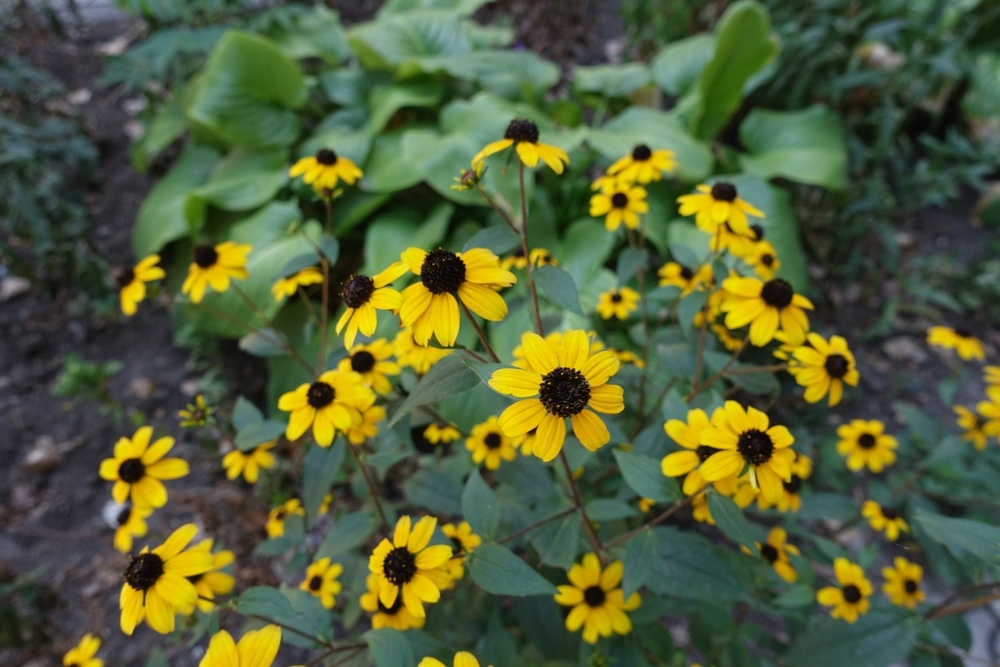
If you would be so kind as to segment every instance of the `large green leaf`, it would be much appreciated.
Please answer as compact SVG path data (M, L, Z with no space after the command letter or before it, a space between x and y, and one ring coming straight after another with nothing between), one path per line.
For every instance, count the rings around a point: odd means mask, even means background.
M530 98L553 87L559 81L559 67L531 51L497 50L485 50L457 55L429 56L415 60L400 69L400 76L407 76L417 72L422 73L445 72L454 78L473 81L497 95L509 99Z
M966 551L994 565L1000 562L1000 528L992 525L969 519L945 517L921 509L916 512L913 519L930 539L943 545L956 556L960 556Z
M483 479L478 470L474 470L469 477L464 489L462 497L462 508L463 514L471 526L474 532L488 539L492 539L499 525L500 509L499 503L496 495Z
M816 667L884 667L906 657L916 641L921 622L920 616L897 608L875 608L852 624L824 616L815 618L806 632L798 636L786 656L783 664Z
M375 20L354 26L348 33L350 41L362 63L368 68L379 69L391 69L406 62L428 56L457 55L471 52L472 47L459 12L449 10L429 9L416 9L406 12L382 15Z
M464 15L471 15L483 5L487 4L492 0L388 0L380 10L380 15L405 12L416 9L453 9Z
M732 573L730 567L715 554L715 548L705 539L691 533L661 527L653 529L659 546L659 557L652 565L652 574L647 580L647 586L655 592L680 598L696 600L738 600L746 597L747 593Z
M766 9L755 0L742 0L729 7L720 22L716 35L715 51L712 58L703 69L698 83L699 103L691 127L695 136L704 139L713 138L726 124L742 102L744 86L751 77L776 57L779 48L775 38L770 35L770 21Z
M216 165L207 183L189 191L184 211L189 227L193 231L199 230L204 222L208 205L228 211L244 211L256 208L270 201L287 181L286 151L282 149L257 150L236 148Z
M708 34L698 34L667 45L654 57L651 66L652 77L659 87L669 94L679 97L685 95L693 89L702 71L713 56L715 40L713 36Z
M263 32L286 54L293 59L320 58L331 64L340 63L351 55L351 49L337 13L320 4L309 8L298 8L292 18L275 22ZM280 8L286 16L290 7L285 6Z
M360 185L366 192L381 193L394 193L417 184L423 180L422 174L407 160L402 149L402 132L383 133L375 140L364 167L364 177Z
M847 153L842 127L836 115L825 106L816 105L804 110L793 112L770 111L754 109L740 125L740 138L747 152L738 158L745 173L764 179L783 177L797 182L821 186L831 190L844 190L847 186Z
M406 414L417 407L470 390L480 384L480 377L465 364L466 354L454 353L435 364L413 389L408 396L399 406L389 421L390 426L396 423Z
M300 125L298 116L293 110L302 106L308 96L305 79L298 65L269 40L259 35L230 31L221 38L210 56L186 111L188 118L212 130L218 137L232 144L257 148L290 145L298 136Z
M376 630L370 630L364 634L363 638L369 646L371 657L377 667L412 667L415 661L411 648L403 633L391 628L384 628Z
M543 577L530 566L505 547L495 544L484 544L476 549L468 559L468 566L472 578L479 587L488 592L498 595L520 596L537 595L554 595L557 591L556 587Z
M607 97L626 97L651 82L651 74L649 68L641 63L629 63L621 65L602 65L590 67L576 67L573 72L573 88L580 92L598 93Z

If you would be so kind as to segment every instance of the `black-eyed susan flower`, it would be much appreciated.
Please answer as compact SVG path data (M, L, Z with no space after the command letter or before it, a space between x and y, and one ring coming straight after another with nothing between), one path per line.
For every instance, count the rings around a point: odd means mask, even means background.
M796 571L787 554L800 555L799 550L794 545L787 543L787 533L782 527L773 527L769 532L765 543L755 542L757 548L764 560L768 562L782 579L789 583L796 583L798 576Z
M489 321L500 321L508 314L507 304L494 288L512 286L517 280L513 273L500 267L498 257L487 249L474 248L466 252L455 253L439 248L428 253L418 248L409 248L401 256L403 262L420 280L404 289L399 314L402 326L413 329L413 340L420 345L426 345L433 335L443 346L452 347L457 339L461 319L457 298L471 311Z
M709 248L714 252L720 253L725 251L737 258L743 259L745 263L752 252L755 242L749 235L737 233L728 222L719 225L714 234L709 237Z
M511 255L502 259L500 263L501 268L509 270L513 268L526 269L529 258L533 267L539 267L545 265L559 266L559 263L546 248L535 248L530 250L528 259L525 258L523 248L519 247L513 251Z
M367 336L374 334L377 324L376 310L397 311L402 303L402 295L396 290L387 286L402 276L406 271L406 267L397 261L385 270L372 277L361 274L354 274L346 282L340 293L340 297L347 309L338 321L335 330L338 336L346 328L344 335L344 344L347 349L353 348L358 331Z
M338 579L339 575L343 572L343 566L337 563L331 563L330 557L324 557L311 564L307 569L304 578L299 587L300 589L308 592L319 599L324 608L331 610L335 604L335 596L341 592L342 586Z
M537 428L533 454L545 461L550 461L559 454L565 439L567 417L571 420L574 434L587 449L594 451L610 441L610 432L595 411L605 414L617 414L624 409L623 388L606 383L617 371L620 364L612 352L605 350L592 355L588 335L581 330L570 330L563 334L557 347L534 333L524 333L521 342L529 369L500 369L492 374L488 384L496 391L522 399L505 409L499 419L499 425L508 436L517 437Z
M781 267L781 263L776 251L770 242L766 241L758 241L750 245L749 251L744 258L747 264L752 267L757 276L766 281L774 278Z
M304 184L311 185L318 193L324 190L333 191L342 179L346 184L352 185L363 176L362 170L351 160L336 153L332 149L322 148L315 155L302 158L293 164L289 171L289 177L294 178L302 175Z
M901 532L909 532L908 524L898 511L892 508L882 506L874 500L867 500L862 504L861 513L868 521L872 529L879 532L883 532L888 540L893 541L897 540Z
M643 369L646 365L645 360L629 350L621 350L611 349L616 358L623 364L633 364L636 368Z
M382 406L374 404L374 399L372 399L372 404L361 408L361 421L346 432L346 439L353 445L360 445L377 435L379 431L378 424L385 420L387 414L385 408Z
M960 358L967 361L972 360L983 360L985 356L985 351L982 341L977 338L968 330L961 327L954 328L943 326L933 326L927 332L927 343L946 349L952 349L956 351Z
M646 498L639 498L638 503L638 507L640 511L644 514L650 512L657 503L654 499Z
M983 382L989 386L1000 385L1000 366L990 365L983 366Z
M645 144L640 144L635 146L630 154L618 159L608 168L607 173L624 181L630 182L647 183L661 180L663 173L669 173L675 170L677 165L674 152L667 149L661 149L653 150Z
M962 430L962 438L967 441L972 443L978 451L982 451L986 448L989 436L984 432L985 420L981 419L977 414L963 406L954 406L953 409L957 417L956 422L957 426Z
M345 433L362 422L362 416L360 410L374 402L372 390L364 384L361 375L352 371L331 370L323 373L315 382L302 384L294 390L283 394L278 400L278 409L291 413L286 430L286 438L291 441L298 440L311 426L314 439L318 445L326 447L331 445L337 430Z
M647 191L641 187L620 183L612 189L598 192L591 197L590 204L590 216L595 217L604 217L606 230L613 233L623 224L629 229L637 229L640 222L639 215L648 213L650 204L646 201Z
M125 583L122 588L120 598L120 627L125 634L131 636L136 626L144 620L152 629L161 634L167 634L174 630L176 612L188 615L193 613L197 597L196 588L187 578L209 571L212 567L212 554L199 551L184 550L197 533L195 524L186 524L173 532L163 544L151 551L146 546L139 555L133 556L124 574Z
M772 340L778 330L786 331L791 337L804 336L809 329L809 322L805 309L814 309L813 305L806 297L795 293L791 285L782 279L773 279L766 282L750 277L726 278L722 285L725 295L720 308L726 313L725 324L731 331L750 324L749 339L754 346L762 347Z
M480 663L472 653L462 651L455 654L453 661L453 667L480 667ZM445 664L433 657L426 657L421 660L417 667L448 667Z
M857 471L865 467L874 473L879 473L896 461L897 440L892 436L884 433L885 427L883 422L876 420L865 420L855 419L848 423L840 425L836 432L840 439L836 445L838 454L847 457L847 465L850 470Z
M188 274L182 285L181 292L189 296L192 303L200 303L208 286L217 292L224 292L229 289L230 283L233 279L246 280L249 275L246 268L247 256L252 250L252 246L228 241L215 246L205 245L196 246L193 251L193 260L189 267Z
M450 186L450 190L465 191L478 188L481 182L484 171L484 164L480 162L473 165L471 169L461 169L459 177L454 177L455 184Z
M537 428L529 430L521 439L520 448L520 453L524 456L529 456L533 455L535 442L537 435Z
M210 537L190 547L189 552L202 552L212 555L212 566L209 571L187 577L189 581L193 584L198 595L197 608L204 612L209 612L214 608L216 596L230 594L235 586L235 577L223 569L231 566L235 559L234 553L229 550L221 549L213 554L212 550L214 542Z
M237 644L225 629L212 636L206 653L198 667L272 667L281 643L281 628L275 625L268 625L260 629L246 632Z
M490 470L497 470L503 460L512 461L517 457L517 438L506 435L499 425L497 416L490 416L485 422L478 424L472 428L470 436L465 440L466 449L471 453L473 462L479 465L483 465Z
M801 498L800 493L803 481L809 478L812 472L812 460L804 454L796 453L796 457L792 464L792 473L788 481L782 481L783 494L775 504L780 512L798 512L801 507Z
M250 484L255 484L259 478L260 469L269 470L276 466L277 462L271 450L277 445L277 441L271 441L262 444L246 452L236 449L229 452L222 458L222 465L229 480L234 480L242 474L245 480Z
M659 286L674 286L681 289L681 296L686 296L692 292L705 289L712 282L712 270L710 265L706 264L700 265L694 270L674 261L665 263L658 271L659 281Z
M359 601L361 609L372 614L371 622L373 630L387 627L400 631L423 628L427 618L414 615L404 606L402 596L397 596L396 601L390 606L383 605L379 598L379 574L369 574L366 578L366 592L361 595Z
M323 274L315 267L308 267L290 276L282 278L276 281L271 289L272 295L276 301L280 301L295 294L298 288L314 284L319 284L323 282Z
M316 514L321 515L325 514L329 511L333 498L332 494L328 493L324 495Z
M895 567L884 567L881 572L885 581L881 589L893 604L912 610L926 598L922 586L922 579L923 571L921 566L902 557L896 557L893 562Z
M473 532L470 524L466 520L456 524L443 524L441 529L445 536L452 541L452 557L443 567L448 573L452 580L460 580L464 575L464 564L466 557L482 544L482 538Z
M872 584L865 576L864 572L860 565L851 563L845 558L836 558L834 565L834 570L839 586L824 587L817 592L817 600L819 604L831 607L830 615L834 618L841 618L849 623L855 623L860 615L866 614L870 605L869 598L873 592Z
M721 345L730 352L735 352L741 349L745 344L745 339L734 335L724 324L712 323L709 328L715 335Z
M167 491L161 480L177 479L188 474L190 465L180 458L163 458L175 444L173 437L165 436L150 444L153 428L149 425L138 429L131 439L123 437L119 439L114 448L114 457L103 460L100 465L99 473L102 479L115 482L111 492L116 503L123 504L130 495L133 505L154 508L163 507L167 501Z
M446 444L455 441L461 437L461 433L453 424L446 424L430 423L423 432L424 437L432 444Z
M215 411L214 407L208 405L205 400L203 395L199 394L195 398L194 403L187 404L185 408L178 411L178 416L180 420L180 426L183 428L193 428L205 426L208 423Z
M596 311L603 319L607 320L614 317L620 320L625 320L638 309L638 305L641 297L637 291L627 287L622 287L605 291L599 295Z
M532 168L536 167L540 159L557 174L562 174L565 167L569 162L569 158L565 151L555 146L539 142L539 129L535 123L526 119L513 119L505 131L503 139L488 144L472 158L471 164L474 168L489 156L513 146L520 160L525 166Z
M165 277L165 271L157 265L160 260L159 255L153 254L143 259L131 269L123 269L115 274L115 280L118 284L120 305L123 315L132 316L137 312L137 305L146 298L147 291L146 284Z
M796 454L790 448L794 440L787 428L783 426L770 426L767 415L752 407L744 408L735 401L726 401L722 410L713 414L712 427L701 432L701 442L720 451L711 455L698 469L706 481L713 481L739 474L747 465L751 485L762 492L769 502L776 503L783 493L781 481L789 481L791 474L791 464Z
M748 215L760 218L766 217L761 211L739 197L736 186L727 182L719 181L712 185L702 184L696 187L697 193L679 196L677 201L680 205L679 210L680 215L685 216L696 215L696 226L710 234L716 234L720 225L729 224L734 233L746 236L751 236Z
M361 375L364 383L371 387L379 394L385 395L391 393L392 386L387 376L400 374L401 370L399 363L390 360L394 353L394 346L388 340L381 338L368 343L355 345L350 348L347 356L338 363L338 370L343 372L353 371Z
M517 368L528 369L530 366L525 354L523 345L518 344L512 352L513 359L512 365ZM605 349L603 343L597 339L597 335L595 331L588 331L587 336L591 346L589 353L594 354ZM545 335L544 340L552 346L557 349L561 344L563 332L555 331Z
M703 490L707 483L697 470L699 466L720 450L701 444L701 433L713 427L707 414L698 407L689 411L686 417L687 421L672 419L664 423L664 429L668 436L684 449L667 455L661 461L661 472L666 477L678 477L686 475L683 486L683 492L687 495L693 495Z
M707 501L707 492L701 492L692 496L691 502L692 516L697 522L712 526L717 525L711 514Z
M810 403L819 402L824 396L829 395L828 403L831 407L840 403L843 392L843 385L857 386L859 377L854 356L848 348L846 340L840 336L831 336L829 342L817 333L808 333L807 338L809 344L797 347L792 351L788 371L796 380L798 384L805 387L804 399Z
M977 412L983 421L982 429L984 434L988 436L1000 436L1000 385L991 385L986 388L986 400L978 402L976 408Z
M419 345L414 341L412 329L404 329L397 334L393 341L397 361L401 367L410 367L419 375L425 375L432 366L452 353L453 349L441 348L425 345Z
M144 537L148 532L148 526L146 520L153 512L154 508L130 505L125 505L120 508L115 519L116 525L113 545L119 552L127 554L132 551L134 537Z
M392 541L384 538L375 549L369 560L369 571L379 576L379 600L388 609L401 597L408 612L420 618L427 616L423 604L437 602L440 598L440 586L435 582L434 573L452 557L452 548L448 545L428 546L437 523L436 517L425 516L411 527L411 516L405 515L397 520Z
M103 667L104 663L103 660L95 657L101 645L101 640L97 637L89 633L83 636L78 644L64 655L62 663L65 667Z
M305 511L301 504L300 499L293 498L270 510L265 529L269 538L275 538L283 536L285 531L285 522L289 517L294 515L305 516Z
M584 641L590 644L596 643L599 637L609 637L613 634L626 635L632 630L632 624L626 612L636 610L641 604L641 597L635 592L626 599L620 586L623 574L623 565L621 561L612 562L602 571L597 554L587 553L580 564L573 564L568 573L569 585L558 585L558 593L554 596L557 603L572 607L564 625L571 633L581 630Z

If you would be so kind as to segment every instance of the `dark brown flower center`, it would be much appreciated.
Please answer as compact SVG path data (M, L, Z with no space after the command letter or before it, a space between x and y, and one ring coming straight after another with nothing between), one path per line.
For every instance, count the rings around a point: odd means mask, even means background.
M334 401L336 394L335 389L330 385L325 382L317 381L310 386L307 393L307 401L310 406L317 409L325 407Z
M765 560L772 564L778 560L779 556L778 550L772 545L768 543L763 545L760 550L761 554Z
M694 277L694 272L689 268L685 266L681 265L679 274L685 281L689 281Z
M118 516L116 521L118 526L124 526L128 522L131 515L132 509L131 507L124 507L120 512Z
M371 371L374 367L376 363L375 357L369 352L365 350L358 350L350 357L351 369L359 373L366 373Z
M851 604L855 604L862 599L862 595L858 587L852 583L843 587L842 590L843 597L845 601Z
M539 131L537 125L532 121L525 119L514 119L509 124L504 134L504 139L512 140L516 143L524 142L533 143L537 143L539 138Z
M795 292L789 283L781 279L774 279L764 283L761 292L761 298L769 305L779 309L783 309L791 304Z
M909 579L905 579L903 586L907 593L912 594L916 593L919 589L919 585L916 581Z
M768 462L771 458L774 450L774 445L770 436L764 432L757 429L750 429L740 434L737 444L737 450L746 461L752 465L761 465Z
M652 155L652 150L646 145L640 144L635 146L632 152L632 159L637 162L643 162L649 160Z
M621 192L615 192L611 197L611 202L613 207L619 209L623 209L628 207L629 201L628 197L625 193Z
M704 445L699 445L695 451L698 457L700 462L703 463L714 454L720 451L719 449L712 447Z
M484 443L487 448L491 450L495 450L501 447L502 441L501 435L495 432L489 432L483 439Z
M278 508L274 515L277 520L281 521L286 517L287 513L287 509L283 506Z
M582 374L576 369L560 366L545 375L539 387L539 398L547 412L561 418L566 418L580 413L588 403L591 393L590 384Z
M322 586L322 578L318 575L314 575L309 581L308 586L311 591L315 592L320 590Z
M750 230L752 231L754 236L754 240L761 241L764 237L764 230L762 226L758 224L750 225Z
M786 492L790 494L798 494L801 488L802 480L798 475L792 474L787 482L783 481L782 483Z
M760 262L765 266L769 267L773 266L775 259L773 255L769 253L763 253L760 258Z
M119 478L123 481L129 484L133 484L141 480L145 475L145 467L141 460L137 458L131 458L124 461L120 464L118 472Z
M850 363L842 354L832 354L825 359L824 368L830 377L836 379L841 379L847 374L850 368Z
M450 539L453 545L452 549L453 557L457 557L464 553L464 546L461 541L458 537L452 537L448 539Z
M605 602L606 596L604 591L598 586L591 586L584 590L584 600L588 606L595 608L599 607Z
M133 556L123 576L127 584L136 590L144 592L153 586L164 573L164 562L160 556L150 552Z
M113 276L120 289L122 289L128 286L134 281L135 277L134 269L130 268L122 268L115 271L114 276Z
M193 260L196 265L203 269L209 268L215 265L218 260L218 254L213 246L205 245L198 245L193 250Z
M610 297L612 302L615 303L620 303L623 298L620 292L614 292Z
M415 556L405 547L396 547L386 555L383 565L383 571L386 578L393 585L400 586L409 582L417 571L416 560ZM398 597L402 597L401 593Z
M954 333L958 336L964 338L972 338L973 336L971 330L963 326L959 326L953 328Z
M451 293L455 292L465 279L466 271L466 265L456 254L439 248L427 254L421 266L421 280L424 286L433 294Z
M868 433L864 433L858 437L858 444L861 448L866 449L871 449L875 447L876 443L876 439L874 435Z
M357 274L351 276L341 291L341 299L348 308L358 308L367 303L371 297L374 291L374 282L371 277L364 275Z
M338 160L337 154L332 150L324 148L318 151L315 156L317 162L325 166L334 166Z
M895 510L891 508L881 507L881 512L884 518L890 521L893 521L899 518L900 514Z
M731 183L719 181L712 186L711 193L712 198L718 201L722 201L731 202L735 201L738 195L736 187Z

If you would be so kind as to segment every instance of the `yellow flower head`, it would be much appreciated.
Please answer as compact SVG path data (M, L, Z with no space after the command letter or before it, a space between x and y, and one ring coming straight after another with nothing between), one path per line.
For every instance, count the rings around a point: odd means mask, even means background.
M535 123L526 119L513 119L505 131L503 139L489 144L473 157L471 161L473 168L482 163L485 158L493 154L514 146L521 163L530 168L535 168L540 160L550 167L556 174L563 174L564 166L569 163L569 158L565 151L557 147L539 142L539 129Z
M986 388L986 400L977 403L976 409L978 414L983 422L982 431L986 436L1000 436L1000 385L991 385Z
M277 462L271 451L276 445L278 441L271 441L262 444L249 451L245 452L238 449L234 449L226 454L222 460L222 466L226 471L226 475L229 480L234 480L242 474L245 480L250 484L255 484L259 478L259 473L261 469L269 470L274 468Z
M208 538L190 547L189 552L200 552L209 554L212 558L212 567L208 572L187 577L194 586L198 594L197 607L204 612L209 612L214 608L215 595L225 595L231 593L235 585L235 579L233 575L223 570L234 562L235 557L233 552L225 549L212 553L213 540Z
M572 607L565 624L568 631L575 632L583 628L582 635L585 642L595 644L600 636L609 637L614 633L624 636L631 632L632 624L626 612L640 608L641 596L634 592L626 600L620 587L623 574L623 565L621 561L612 562L602 571L599 560L595 554L589 553L583 557L581 564L573 564L568 573L569 585L559 585L555 599L558 604Z
M301 175L305 184L310 185L318 192L327 191L332 192L340 180L352 186L363 174L362 170L351 160L338 154L327 148L322 148L314 156L310 156L299 159L289 170L289 177L295 178Z
M323 607L329 610L335 606L335 596L341 592L342 586L338 579L339 575L343 572L343 566L337 563L331 563L330 557L325 557L309 565L299 588L319 598Z
M490 416L486 421L473 427L470 436L465 441L466 449L472 453L472 461L478 465L483 465L490 470L496 470L500 467L502 460L513 461L517 454L518 439L506 435L499 425L497 416Z
M721 252L726 251L733 256L748 262L750 257L753 252L756 241L751 236L737 233L727 221L719 226L709 239L709 248L714 252ZM753 235L753 226L748 234Z
M738 196L737 188L731 183L720 181L712 185L702 184L697 186L697 194L682 195L676 200L680 204L679 213L683 216L695 215L697 227L710 234L716 234L720 226L728 223L734 233L748 237L752 235L747 215L764 218L763 213Z
M712 427L708 415L699 408L689 410L686 422L676 419L670 420L664 424L664 429L669 437L684 449L667 455L661 460L661 471L664 476L675 477L686 475L683 486L683 492L687 495L693 495L703 490L707 482L697 470L699 466L720 450L701 444L701 434Z
M600 294L596 308L597 312L605 321L614 317L620 320L624 320L637 310L641 296L637 291L627 287L613 289Z
M513 359L512 364L515 368L530 369L522 344L518 344L512 352ZM587 335L590 342L590 353L595 354L605 349L604 343L597 339L596 331L588 331ZM544 340L552 346L558 349L561 344L563 332L555 331L545 335Z
M101 645L101 640L93 635L89 633L83 636L78 644L64 655L62 663L66 667L103 667L103 660L95 657Z
M841 618L849 623L855 623L860 615L866 614L870 605L868 598L873 594L873 588L871 582L865 577L863 569L859 565L850 563L846 558L837 558L834 563L835 574L840 587L831 586L820 589L817 593L817 601L822 605L832 607L830 613L833 618Z
M446 444L461 438L461 432L453 425L432 423L427 426L423 433L424 438L432 444Z
M123 269L115 274L115 280L118 285L121 310L125 316L133 316L137 311L137 304L144 300L147 292L146 284L165 277L165 271L157 265L160 260L159 255L153 254L143 259L131 269Z
M535 248L530 250L529 257L533 267L539 267L545 265L559 266L559 263L546 248ZM510 256L504 258L499 262L502 269L510 270L513 268L526 269L528 261L525 257L524 252L522 247L517 247Z
M806 387L804 398L809 404L818 402L829 393L828 405L833 406L839 404L843 393L843 385L857 386L859 377L854 356L849 350L845 338L833 335L828 341L816 333L808 333L807 338L809 344L798 347L792 351L788 371L800 385Z
M693 496L691 501L692 513L693 518L697 521L715 527L716 523L712 516L707 501L707 492L701 492Z
M984 432L985 420L981 419L977 414L968 409L963 406L954 406L953 409L957 417L956 423L962 431L962 438L972 443L978 451L982 451L986 448L989 436Z
M638 503L639 510L644 514L648 513L656 504L655 500L648 498L639 498Z
M398 261L380 273L372 277L361 274L352 275L344 285L339 295L346 308L345 312L338 321L335 330L338 335L346 328L344 339L345 348L349 349L353 347L359 330L365 336L373 335L377 326L376 310L397 311L402 303L402 297L398 291L387 286L402 276L406 271L406 266Z
M788 583L796 583L798 576L788 557L789 553L798 556L800 553L796 546L787 543L787 533L782 527L774 527L769 532L766 543L762 544L758 542L755 543L763 559L767 561L774 569L777 574Z
M146 546L138 556L133 556L124 574L125 583L120 593L121 629L125 634L131 636L136 626L144 620L156 633L167 634L175 629L175 613L188 615L193 613L198 596L195 587L188 578L212 570L213 560L210 553L185 549L197 533L195 524L186 524L173 532L162 545L150 551Z
M457 182L449 188L458 191L465 191L478 188L481 182L484 171L484 164L481 162L473 165L471 169L461 169L459 176L452 179Z
M473 532L471 526L468 522L464 521L458 524L446 524L441 527L443 534L450 539L453 545L453 556L444 566L451 578L456 581L464 576L464 562L466 557L482 544L482 538Z
M205 426L208 423L215 411L214 407L207 405L203 395L197 394L194 404L187 404L185 408L178 411L178 416L180 420L180 426L183 428L192 428Z
M472 653L462 651L455 654L453 661L453 667L480 667L480 663ZM447 667L445 664L433 657L426 657L421 660L417 667Z
M988 385L1000 385L1000 366L990 365L983 366L983 382Z
M298 440L311 426L314 439L318 445L326 447L331 445L337 430L345 433L361 424L363 420L361 410L370 406L374 401L374 395L358 373L351 371L332 370L324 373L313 383L304 383L294 390L279 397L278 409L291 413L285 436L291 441Z
M567 417L571 420L574 434L587 449L594 451L610 441L610 432L594 411L606 414L617 414L624 410L623 390L620 386L606 384L617 371L620 363L612 352L605 350L592 355L588 335L583 330L570 330L563 334L557 347L534 333L525 333L521 340L529 369L500 369L492 374L488 384L500 393L522 399L505 409L499 419L499 425L508 436L517 437L537 428L533 454L544 461L551 461L559 454L565 439Z
M402 260L420 280L403 290L399 315L402 326L413 329L413 340L420 345L426 345L433 334L443 346L453 347L457 338L460 324L459 306L455 295L468 309L489 321L501 321L508 313L506 302L493 288L512 286L517 280L513 273L500 267L498 257L487 249L474 248L466 252L455 253L439 248L428 253L418 248L410 248L402 254Z
M630 363L640 369L644 369L646 365L645 360L629 350L616 350L612 349L612 351L618 360L622 363Z
M776 504L778 510L782 512L798 512L801 507L801 501L800 492L803 480L808 479L812 472L812 461L808 456L796 452L796 457L792 464L792 473L789 480L782 483L784 493L778 500Z
M285 531L285 522L287 518L293 515L305 516L305 511L301 504L300 499L293 498L278 506L270 510L266 526L266 531L269 538L274 538L283 536Z
M125 505L120 509L116 518L117 525L114 537L114 548L120 552L127 554L131 552L134 537L144 537L148 532L148 526L146 520L153 512L153 508L129 505Z
M385 408L379 405L374 404L361 409L361 413L362 419L360 423L349 430L346 434L348 441L353 445L361 445L367 440L375 437L379 431L378 424L385 420L387 414Z
M762 240L751 244L750 249L745 258L746 263L753 268L758 277L766 281L775 278L777 272L782 267L776 251L770 242Z
M646 190L642 187L619 183L615 188L598 192L590 198L590 216L595 217L605 217L605 224L607 232L614 232L624 223L628 229L637 229L640 222L638 215L649 212L649 204L645 201L647 194Z
M927 342L945 349L954 349L962 359L967 361L975 359L982 361L985 357L985 351L982 341L972 335L970 331L961 327L955 328L943 326L935 326L928 329Z
M847 457L847 465L850 470L857 471L867 466L872 473L879 473L896 461L897 439L884 433L885 426L881 421L856 419L837 428L837 435L840 439L836 445L838 454Z
M627 182L636 182L644 184L661 180L663 173L669 173L675 170L677 165L674 152L666 149L653 150L643 143L635 146L630 154L618 159L608 168L607 173Z
M275 625L268 625L260 629L246 632L237 644L229 633L223 630L212 636L206 653L198 667L272 667L281 643L281 629Z
M393 342L398 363L402 367L410 367L419 375L425 375L432 366L452 353L453 349L440 348L424 345L418 345L414 340L412 329L404 329L398 333Z
M897 540L901 532L909 532L909 525L896 510L891 508L882 506L874 500L866 500L862 506L861 513L868 521L873 530L884 532L887 539L891 541Z
M681 297L686 296L694 291L706 289L710 284L713 278L711 265L702 264L695 271L674 261L665 264L658 270L659 286L675 286L681 289Z
M428 546L437 522L436 518L428 516L422 518L411 528L411 517L405 514L397 521L392 541L384 538L373 552L369 560L369 571L379 577L379 601L389 610L400 597L405 607L412 615L422 618L426 616L424 604L437 602L440 598L440 583L435 582L435 569L448 578L439 568L452 557L452 548L447 545Z
M290 276L282 278L275 282L271 290L272 294L276 301L280 301L295 294L299 287L314 284L319 284L323 282L323 276L317 267L307 267Z
M176 441L171 437L163 437L150 444L153 428L149 425L138 429L131 439L123 437L119 439L114 448L114 457L103 460L98 471L102 479L115 482L111 492L116 503L123 504L130 495L133 505L154 508L163 507L167 501L167 491L161 480L177 479L188 474L190 465L180 458L164 458Z
M922 586L922 577L923 571L920 565L913 563L902 557L895 557L894 562L894 567L883 567L882 574L885 581L882 588L883 593L888 597L893 604L913 610L917 604L926 598Z
M252 250L252 246L228 241L215 246L205 245L196 246L193 251L193 261L189 267L188 274L181 288L181 293L189 295L191 302L196 304L201 302L208 286L217 292L224 292L229 289L231 279L244 280L248 278L247 263L247 256Z
M394 353L394 346L387 339L381 338L366 344L360 344L352 346L347 356L338 363L338 370L343 372L352 371L360 374L365 384L372 387L378 394L386 395L392 392L392 386L387 376L400 374L401 369L399 364L390 360Z
M364 610L373 614L371 621L373 629L378 629L386 627L402 631L422 628L426 620L425 617L416 616L409 612L404 605L402 596L398 596L393 604L389 606L383 605L379 598L379 585L380 577L376 574L369 574L366 578L367 591L360 596L360 607Z
M809 321L804 309L814 309L813 304L805 297L795 293L791 285L782 279L773 279L766 282L750 277L726 278L722 285L725 295L720 309L726 313L725 324L731 331L750 324L749 339L753 345L761 347L770 342L780 329L792 336L804 336L809 329Z

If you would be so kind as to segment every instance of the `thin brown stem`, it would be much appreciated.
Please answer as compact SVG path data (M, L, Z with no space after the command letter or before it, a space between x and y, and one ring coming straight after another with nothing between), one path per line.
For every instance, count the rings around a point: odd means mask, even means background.
M287 625L278 621L256 614L249 614L248 616L262 621L266 623L275 625L283 629L298 635L328 648L332 647L331 643L323 638L314 636L304 632L292 626Z
M953 604L959 599L972 592L1000 588L1000 582L990 582L966 587L953 594L924 614L927 619L933 619L958 613L987 603L1000 597L1000 591L996 591L987 595L960 603Z
M333 647L332 647L306 664L306 667L310 667L314 665L319 665L328 657L342 651L353 651L358 652L367 649L368 645L364 643L352 643Z
M480 341L484 346L486 350L495 363L500 363L500 360L492 348L484 332L464 303L459 299L458 301L461 308L467 319L475 331Z
M522 251L526 262L526 278L528 282L537 332L540 336L544 336L543 326L539 306L536 288L533 277L533 270L527 238L527 204L524 177L524 165L519 160L518 169L521 210L521 224L520 231Z
M729 360L725 363L721 369L703 382L693 384L691 390L688 395L684 397L684 402L689 402L700 392L708 388L723 376L730 374L729 369L733 363L735 363L746 345L745 338L740 347L734 351Z
M502 539L498 540L497 544L504 544L520 537L534 530L550 523L568 515L576 512L578 508L574 506L563 510L545 518L535 522L526 527L519 530L507 536Z
M340 667L352 661L356 657L367 649L367 644L365 648L360 648L356 649L352 652L343 658L330 665L330 667Z
M311 301L306 295L304 291L300 285L297 289L297 293L306 307L309 313L312 322L317 325L319 324L319 319L314 306Z
M642 358L648 368L649 346L649 321L646 294L646 283L645 278L646 268L645 262L638 268L637 277L640 295L640 307L643 339L642 346ZM638 392L638 411L637 420L640 424L644 421L645 403L645 394L647 379L647 368L643 367L640 377ZM644 246L645 237L644 232L644 225L640 225L639 243L637 249L641 250Z
M362 460L357 447L349 443L345 443L347 447L351 452L359 469L363 475L385 530L388 534L392 532L392 527L385 514L380 500L379 493L371 476L366 464Z
M609 549L615 546L626 542L646 528L651 527L663 522L692 501L695 494L677 501L663 512L659 515L648 521L641 526L613 539L604 546Z
M500 208L492 199L481 185L477 185L477 190L482 195L493 210L497 212L500 216L515 233L520 233L517 227L507 214L507 213Z
M324 254L321 258L321 263L323 272L322 299L320 326L320 339L317 363L317 375L323 372L325 364L327 343L329 312L329 261Z
M580 511L580 518L588 538L594 548L602 566L606 565L606 561L601 543L584 508L581 495L572 474L566 454L564 449L560 451L560 458L570 487L575 508Z

